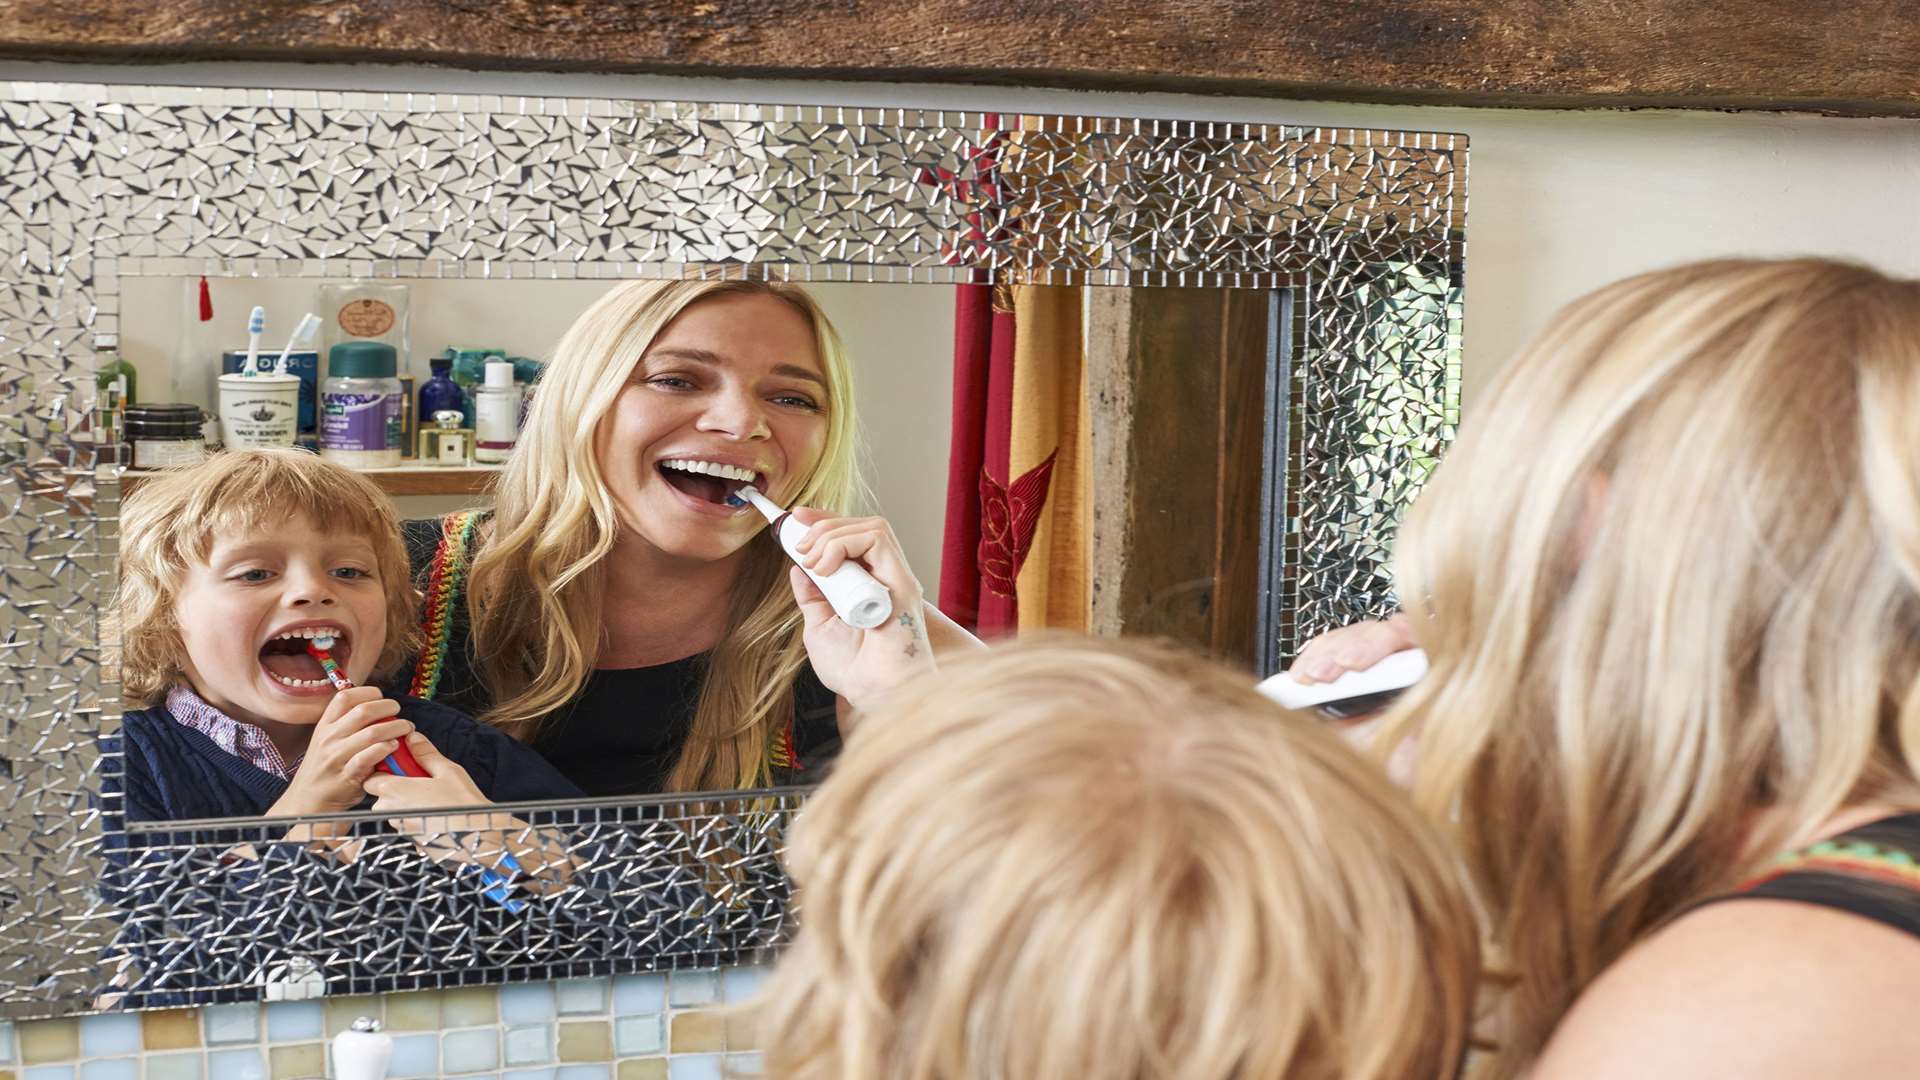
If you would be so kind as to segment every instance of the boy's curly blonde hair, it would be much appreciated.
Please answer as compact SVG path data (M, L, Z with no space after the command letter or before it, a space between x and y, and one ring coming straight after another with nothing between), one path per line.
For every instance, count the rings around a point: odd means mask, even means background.
M1254 692L1251 678L1171 647L1133 642L1057 639L1006 645L911 684L862 718L834 772L798 818L788 857L799 891L799 931L760 1004L767 1075L784 1080L960 1080L977 1077L1421 1080L1456 1076L1467 1042L1479 961L1478 928L1456 860L1384 774L1306 716L1285 711Z
M386 642L373 670L377 678L390 674L417 648L416 595L410 580L408 559L392 502L366 477L301 450L227 450L193 466L172 469L144 481L123 501L119 519L121 540L118 588L103 634L120 631L123 698L128 707L152 707L163 699L168 689L184 680L184 645L175 616L177 594L187 572L206 558L217 536L308 527L342 531L362 537L372 546L387 601Z

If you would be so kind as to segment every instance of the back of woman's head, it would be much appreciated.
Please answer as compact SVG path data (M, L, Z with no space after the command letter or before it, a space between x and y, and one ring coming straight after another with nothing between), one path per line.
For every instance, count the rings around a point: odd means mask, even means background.
M799 817L788 858L799 888L801 928L768 992L762 1017L768 1075L786 1080L957 1080L980 1077L1227 1078L1453 1076L1464 1045L1478 955L1476 927L1450 858L1382 774L1312 722L1260 698L1247 678L1166 646L1087 640L1012 643L912 684L862 719L834 773Z
M1758 859L1801 841L1844 804L1915 799L1920 727L1920 286L1852 265L1805 260L1708 262L1630 278L1574 302L1510 365L1415 507L1400 541L1400 590L1434 669L1395 709L1400 731L1421 737L1415 799L1432 814L1459 819L1466 854L1485 890L1496 943L1518 982L1508 1001L1509 1067L1535 1049L1581 987L1643 934L1699 899L1728 887Z

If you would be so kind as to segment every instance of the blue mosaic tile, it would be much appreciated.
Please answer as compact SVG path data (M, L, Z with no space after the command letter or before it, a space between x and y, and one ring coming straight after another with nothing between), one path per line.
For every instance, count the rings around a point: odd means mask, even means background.
M0 1064L12 1064L16 1061L15 1028L13 1021L0 1021Z
M719 1000L719 981L717 972L713 970L699 971L675 971L670 974L668 984L669 1003L675 1007L681 1007L711 1004Z
M665 1008L666 976L659 974L616 976L613 985L613 1010L616 1016L624 1016L660 1012Z
M79 1075L79 1080L139 1080L139 1062L137 1058L128 1057L109 1060L88 1061L82 1064Z
M75 1080L75 1067L71 1065L53 1065L30 1068L21 1074L24 1080Z
M720 1055L682 1055L669 1058L669 1080L725 1080Z
M520 1024L549 1023L556 1018L556 1008L551 983L507 985L499 989L499 1000L502 1022L509 1025Z
M607 1064L577 1064L560 1067L556 1075L556 1080L611 1080L611 1066Z
M100 1014L81 1017L80 1022L80 1044L82 1057L103 1058L127 1054L139 1054L143 1049L140 1017L133 1014Z
M771 974L772 968L762 965L744 965L723 969L720 974L723 1000L728 1003L739 1003L748 1001L757 993Z
M757 1052L735 1053L726 1055L724 1062L726 1071L729 1076L758 1076L764 1072L764 1062L761 1054Z
M206 1074L204 1055L196 1052L152 1055L145 1058L145 1080L205 1080Z
M604 1014L607 1010L609 980L601 978L564 980L555 984L558 1012L562 1015Z
M448 1033L442 1036L443 1070L447 1073L469 1073L498 1068L500 1063L499 1056L500 1033L498 1027Z
M324 1008L320 1001L297 1002L280 1002L268 1004L266 1008L267 1022L267 1037L270 1042L291 1042L315 1040L324 1036Z
M510 1065L531 1065L548 1063L554 1060L554 1049L553 1045L554 1029L546 1025L508 1028L504 1042L506 1063Z
M254 1003L210 1006L203 1009L201 1014L205 1041L209 1046L234 1043L257 1042L259 1038L259 1006Z
M393 1040L393 1051L386 1075L392 1077L436 1076L439 1071L439 1045L440 1037L436 1034L396 1035Z
M556 1080L556 1071L553 1067L547 1068L509 1071L503 1074L502 1080Z
M208 1080L267 1080L268 1072L263 1052L255 1047L251 1049L215 1051L208 1055Z
M663 1017L658 1014L644 1016L622 1017L615 1021L614 1038L616 1054L620 1056L639 1056L659 1053L663 1045Z

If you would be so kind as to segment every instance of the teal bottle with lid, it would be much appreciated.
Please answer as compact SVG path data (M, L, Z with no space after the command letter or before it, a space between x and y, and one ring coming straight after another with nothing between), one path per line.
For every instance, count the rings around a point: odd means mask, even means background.
M328 376L322 383L319 402L320 456L355 469L394 468L401 464L403 434L402 427L404 387L397 377L398 353L390 344L374 341L349 341L334 345L328 352Z

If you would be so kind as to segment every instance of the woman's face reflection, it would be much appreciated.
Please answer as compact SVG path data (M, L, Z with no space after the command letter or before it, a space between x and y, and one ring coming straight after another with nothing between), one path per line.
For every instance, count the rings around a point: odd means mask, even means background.
M656 336L615 401L595 440L598 463L625 527L662 554L709 562L735 553L766 523L752 508L729 506L725 496L751 472L754 485L782 504L808 477L823 452L828 428L826 383L811 323L799 310L772 295L721 295L692 304Z

